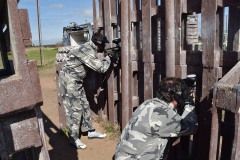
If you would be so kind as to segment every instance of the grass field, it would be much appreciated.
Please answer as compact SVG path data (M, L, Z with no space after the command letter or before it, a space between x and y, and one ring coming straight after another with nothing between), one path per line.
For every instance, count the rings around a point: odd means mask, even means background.
M27 59L30 60L36 60L39 69L50 68L54 67L55 63L55 59L56 55L58 49L56 48L51 48L43 47L42 50L43 57L42 60L43 64L41 67L40 54L40 49L37 47L33 47L35 48L26 48ZM0 69L2 69L4 68L3 65L2 57L0 55ZM13 60L13 58L11 52L8 53L8 58L9 60ZM1 50L0 52L1 54Z
M39 69L50 68L54 67L55 63L55 59L57 51L57 48L42 48L42 58L43 56L42 60L43 64L41 67L40 49L38 48L27 48L26 50L27 58L30 60L36 60L37 62L38 67Z

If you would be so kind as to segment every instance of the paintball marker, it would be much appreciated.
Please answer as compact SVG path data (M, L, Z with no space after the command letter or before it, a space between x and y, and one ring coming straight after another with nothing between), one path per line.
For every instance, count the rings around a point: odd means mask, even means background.
M182 91L183 96L186 100L187 101L190 103L191 103L195 104L196 88L196 76L195 74L191 74L186 76L188 77L185 79L184 80L185 84L183 88L183 93Z
M121 48L119 44L121 41L121 39L120 38L116 38L112 40L112 44L113 43L117 45L114 47L105 49L104 52L111 58L113 63L116 64L120 64L120 58Z
M121 39L120 38L116 38L112 40L112 44L113 43L117 45L114 47L105 49L104 52L108 54L108 53L115 52L119 52L120 53L121 52L121 48L119 44L121 41Z

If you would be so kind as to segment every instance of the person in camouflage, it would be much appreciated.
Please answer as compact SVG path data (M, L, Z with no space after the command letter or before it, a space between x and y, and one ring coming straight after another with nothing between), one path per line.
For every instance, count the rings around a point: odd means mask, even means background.
M103 60L99 60L96 56L96 52L103 52L105 47L105 43L109 43L106 37L99 32L96 32L92 37L91 41L83 44L76 47L72 47L64 60L64 63L59 74L59 91L63 101L63 106L65 110L66 116L66 128L71 145L72 144L79 149L85 149L87 146L79 140L79 135L80 123L81 125L81 131L84 132L88 131L88 138L105 138L107 134L98 133L94 128L90 115L90 110L89 103L86 97L85 91L83 85L84 78L86 75L89 69L102 73L106 72L110 66L111 62L115 61L117 57L116 53L111 53L106 56ZM61 48L64 50L68 49L70 47Z
M197 117L195 113L195 107L194 100L193 96L181 96L187 94L182 88L183 84L182 80L175 78L167 78L161 82L159 86L157 97L146 101L141 104L134 112L131 118L126 126L123 130L116 148L115 156L115 160L163 160L167 158L167 154L170 147L169 139L172 137L176 137L193 134L197 131L198 126ZM178 110L176 110L182 107L182 111Z

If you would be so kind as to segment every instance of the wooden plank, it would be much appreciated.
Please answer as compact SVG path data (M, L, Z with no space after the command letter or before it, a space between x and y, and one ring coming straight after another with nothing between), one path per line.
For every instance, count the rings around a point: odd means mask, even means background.
M175 17L175 5L174 1L166 1L165 4L165 9L166 13L165 18L165 22L166 36L165 40L166 50L166 70L166 76L169 77L174 77L175 75L175 64L176 59L175 54Z
M121 80L122 84L121 86L122 96L122 108L121 113L122 117L121 122L122 122L121 127L124 128L128 122L130 115L130 110L132 106L132 95L131 91L132 91L131 85L132 81L131 76L132 78L132 72L130 64L130 41L131 43L130 36L131 36L130 31L130 12L130 2L128 1L121 1L121 46L122 44L121 53L121 66L122 76Z
M184 28L186 24L186 20L182 20L184 16L182 16L183 1L175 0L175 41L175 64L175 76L183 79L186 78L187 74L186 55L186 51L182 49L183 44L181 43L185 43L184 40L186 41L186 39L185 38L182 42L182 37L186 36L181 34L184 33L185 29ZM188 136L184 137L182 137L180 141L181 142L178 149L183 157L187 157L188 154L189 156L189 143L190 137ZM173 158L176 159L176 157Z
M96 0L92 0L93 6L93 27L94 27L93 31L96 32L97 32L97 11Z
M152 35L151 18L151 1L147 0L143 0L142 3L142 42L143 58L143 62L145 62L150 63L148 62L153 62L152 49L152 41L151 37Z
M232 112L235 112L236 102L236 97L237 93L235 89L234 90L233 85L223 84L218 83L216 87L217 91L216 92L216 107L219 108L220 108L224 110L228 110Z
M187 9L187 0L181 0L182 2L182 13L187 13L188 12Z
M104 27L104 22L103 24L104 19L103 14L104 16L103 11L103 0L99 0L99 11L98 15L97 24L98 28L100 28Z
M175 51L176 55L175 53L175 64L178 65L182 64L180 59L182 51L181 48L182 48L181 39L182 38L181 29L183 27L182 24L181 3L181 1L177 0L175 2L175 38L176 36L175 41L175 49L176 47ZM185 62L184 66L186 64L186 60Z
M228 37L228 45L227 49L230 51L235 51L240 52L240 29L239 31L240 25L240 8L238 8L234 6L235 7L229 7L229 14Z
M187 65L176 65L176 77L183 79L185 79L187 76Z
M56 79L57 93L58 105L57 103L58 108L59 120L59 125L60 129L62 129L63 130L66 126L66 119L65 110L63 106L62 98L59 92L59 86L58 88L59 84L58 85L59 81L59 76L61 68L63 64L63 62L58 62L58 64L57 62L55 66L56 70Z
M32 90L34 94L34 98L37 105L41 106L43 105L43 101L41 88L39 76L37 66L37 62L33 60L29 60L27 66L28 64L28 68L31 82L32 86Z
M199 126L198 139L201 140L201 143L198 143L198 155L199 159L208 159L209 157L210 135L210 130L209 126L206 122L206 121L210 123L211 121L211 114L209 111L211 107L212 98L209 96L211 89L214 85L215 81L216 83L219 77L215 77L215 68L220 66L219 65L220 53L215 51L216 46L218 42L217 41L216 37L217 23L217 16L220 16L217 14L217 0L213 0L209 1L207 0L203 0L202 3L202 35L203 49L202 54L203 52L202 59L203 68L202 81L202 91L201 95L200 104Z
M231 85L238 84L239 83L240 71L239 73L240 66L240 62L239 62L225 75L224 76L224 77L219 80L219 83L228 83L226 84Z
M212 114L211 131L211 138L210 145L209 156L209 160L215 160L217 159L218 149L219 132L219 122L217 108L216 104L217 100L217 88L215 87L213 91L213 101Z
M120 118L119 111L120 111L121 97L121 88L120 90L121 84L121 76L120 72L121 64L116 65L118 66L115 65L115 67L113 71L114 77L114 93L118 94L117 95L117 99L114 99L114 107L115 111L118 111L118 113L115 113L114 116L114 123L118 123ZM111 9L111 21L112 27L113 39L116 38L120 38L118 25L120 24L117 19L121 16L119 15L121 14L117 13L117 7L119 7L120 3L118 0L112 0L114 1L110 1Z
M113 25L117 25L117 8L116 10L117 4L117 0L112 0L110 1L111 13L111 24Z
M107 38L108 38L109 42L112 42L113 38L113 30L111 26L111 2L113 1L107 0L105 1L104 1L103 5L104 11L103 9L104 19L104 28L105 32L104 33ZM113 72L112 72L109 77L108 80L108 111L109 117L108 117L111 124L114 124L115 117L114 112L114 78ZM110 45L106 45L106 47L112 47L112 43L108 44Z
M153 98L153 77L154 63L144 63L144 100L146 100L152 98Z
M36 116L38 121L39 133L40 136L42 141L42 145L40 153L39 160L50 160L49 153L48 155L48 150L46 140L44 126L42 114L42 112L40 108L40 106L36 106L35 108Z
M233 158L236 159L234 160L240 159L240 111L239 113L240 105L240 85L238 85L240 84L236 85L237 91L237 103L235 115L235 129L234 140L233 149L235 149L235 154Z
M151 13L151 1L147 0L143 0L142 3L142 51L144 66L144 101L153 97L153 92L152 88L153 84L153 75L152 64L153 60L152 49L152 29L151 22L152 24L151 18L152 20Z
M131 116L133 112L134 109L138 107L139 103L139 75L140 77L139 70L139 62L138 62L141 58L142 52L140 47L141 39L141 29L140 22L142 18L141 15L142 11L140 9L140 4L138 0L133 0L133 7L131 11L131 21L134 22L132 26L132 30L131 35L132 39L131 56L130 54L132 73L132 82L131 80L132 88L132 105L130 108L129 112L129 116Z

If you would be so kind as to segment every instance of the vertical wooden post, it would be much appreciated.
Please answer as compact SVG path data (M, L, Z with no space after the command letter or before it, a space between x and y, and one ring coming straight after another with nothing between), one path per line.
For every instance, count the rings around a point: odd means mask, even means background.
M131 84L131 74L130 55L130 8L130 0L125 0L121 1L121 43L122 47L121 52L121 60L122 72L121 77L122 81L122 115L122 127L123 129L126 125L129 119L129 110L131 109L132 105L131 106L132 101Z
M199 135L198 139L202 142L199 143L198 154L199 159L208 159L209 157L208 153L209 149L210 135L210 129L211 115L210 108L212 107L211 102L212 104L211 89L218 78L216 73L217 67L219 67L220 52L216 50L216 45L218 45L217 39L216 30L218 26L216 26L217 22L217 8L218 0L213 0L209 1L207 0L203 0L202 3L202 37L203 49L202 54L203 52L202 59L203 66L202 83L202 93L200 101L200 106L199 111L200 109L199 120Z
M174 77L175 75L175 19L174 12L175 14L174 1L172 0L166 0L165 3L165 12L166 14L165 19L166 37L165 41L166 47L166 76L169 77Z
M141 38L140 40L141 34L141 25L140 27L141 20L140 7L140 1L138 0L132 0L131 21L132 25L131 38L131 49L130 54L131 52L130 58L131 56L132 77L132 83L131 81L132 87L132 108L134 108L138 107L140 102L139 87L140 83L139 80L140 75L141 77L142 72L140 69L142 65L141 61L140 63L141 48L140 46L141 42ZM132 109L129 114L131 117L133 110L133 109Z
M211 131L212 129L211 136L210 148L209 155L209 160L216 160L218 152L218 143L219 137L218 139L219 135L219 122L217 109L216 104L217 96L216 98L217 87L214 87L213 94L213 99L212 116L212 120Z
M93 6L93 22L94 32L96 32L98 27L97 24L97 13L96 0L92 0Z
M153 83L153 73L154 67L152 51L152 40L151 17L152 19L151 12L151 1L147 0L142 0L142 51L144 67L144 100L146 100L152 98L153 98L153 87L152 89Z
M104 0L104 5L103 3L104 9L104 23L105 35L108 39L110 43L106 45L106 48L113 46L111 44L113 37L113 31L111 25L111 1L109 0ZM113 72L111 72L109 77L108 80L108 104L109 120L113 125L114 121L114 79Z
M186 27L181 25L184 25L184 23L182 23L182 14L183 0L175 0L175 36L175 64L176 70L175 68L176 75L174 76L181 78L186 78L187 74L186 56L186 50L184 50L182 42L182 28Z

